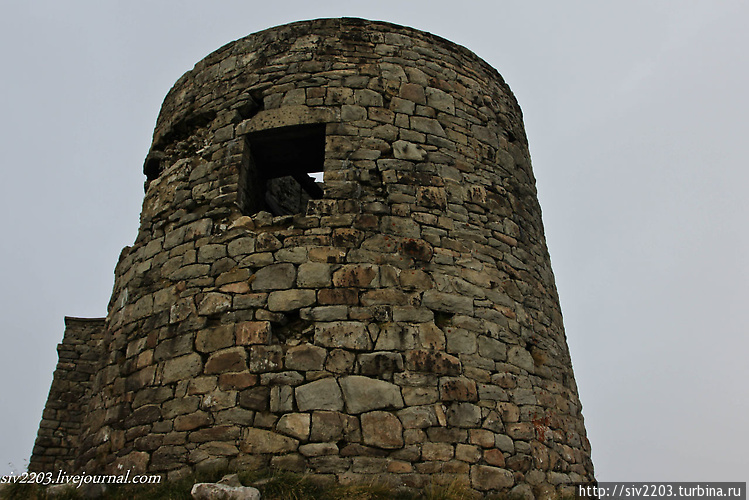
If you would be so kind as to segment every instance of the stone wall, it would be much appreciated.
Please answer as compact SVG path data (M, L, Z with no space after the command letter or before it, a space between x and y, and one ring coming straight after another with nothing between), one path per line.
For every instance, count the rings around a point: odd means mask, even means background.
M105 322L104 318L90 319L66 317L63 341L57 348L59 360L55 372L30 462L28 470L49 472L64 471L72 471L78 450L79 437L88 399L92 375L95 371L101 355L101 343Z
M541 220L520 108L497 72L471 52L439 37L391 24L353 19L330 19L297 23L267 30L226 45L197 64L175 84L163 104L145 166L146 192L137 240L121 254L105 331L105 351L89 393L88 409L76 456L76 469L90 471L131 469L177 478L195 469L224 465L237 468L269 466L314 474L343 482L375 479L409 487L458 480L481 492L513 492L542 498L565 491L565 486L594 476ZM305 213L276 217L257 209L268 173L249 139L255 133L283 134L316 124L325 128L323 198L308 201ZM291 163L307 162L306 145L291 140L276 147L279 154L302 150Z

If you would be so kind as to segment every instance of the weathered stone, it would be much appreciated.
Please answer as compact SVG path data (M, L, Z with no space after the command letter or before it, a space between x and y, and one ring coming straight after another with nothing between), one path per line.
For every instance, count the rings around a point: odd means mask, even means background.
M428 105L449 114L455 114L455 99L449 94L437 88L428 87L425 92Z
M270 343L271 335L271 323L268 321L249 321L236 324L236 341L238 345L266 344Z
M474 381L464 377L442 377L439 382L440 398L444 401L478 401L476 385Z
M389 352L376 352L361 354L358 357L358 362L361 374L367 376L377 376L385 378L392 374L403 370L403 359L401 354Z
M379 270L377 266L370 264L358 264L354 265L345 265L333 273L332 280L335 287L350 287L367 288L379 286Z
M276 429L277 432L287 435L302 441L306 441L310 437L311 419L310 414L304 413L287 413L280 418L277 424Z
M402 424L398 418L391 413L379 411L361 414L361 423L363 440L366 445L387 449L395 449L400 448L404 445Z
M231 309L231 296L219 293L208 293L199 304L198 309L198 314L207 316L221 313Z
M338 384L333 377L321 379L295 388L295 394L298 407L300 411L319 410L331 410L342 411L344 403L342 393Z
M359 424L359 420L355 417L346 415L339 412L331 411L315 411L312 415L311 424L310 441L319 442L336 442L341 440L345 440L349 442L357 442L361 441L361 432Z
M459 375L461 371L461 365L458 358L442 352L437 351L417 350L411 350L406 353L406 367L408 370L433 373L443 375Z
M277 345L254 345L249 348L250 352L250 360L249 367L251 372L256 373L264 373L268 372L279 371L283 369L283 356L282 347Z
M268 387L253 387L240 392L239 398L239 405L244 408L251 410L262 411L268 410L270 390Z
M305 262L299 266L298 272L296 280L297 284L300 288L314 288L329 287L332 282L331 268L330 264L314 262Z
M478 336L478 351L480 355L496 361L505 361L507 358L507 350L505 344L497 340L484 336Z
M333 348L338 347L355 350L366 350L371 349L371 340L367 332L363 323L347 321L348 322L340 321L339 322L319 323L315 325L315 335L314 333L315 344Z
M362 376L348 376L340 379L340 384L346 404L347 413L357 414L377 409L398 409L404 406L403 399L400 392L400 388L393 384L380 380Z
M195 349L201 352L208 353L231 346L234 342L234 328L230 325L224 325L217 327L198 331L195 340Z
M197 376L202 370L202 361L200 355L193 353L187 355L165 361L163 371L161 382L167 384L175 381L188 379Z
M267 266L262 268L255 274L251 284L252 290L282 290L292 288L296 277L296 271L294 265L290 263L280 263Z
M524 348L519 346L512 346L509 350L507 357L507 362L533 373L535 368L533 359L530 352Z
M393 151L395 158L408 160L421 161L426 157L426 151L416 144L402 140L393 142Z
M271 453L275 454L291 452L296 450L299 444L298 440L269 431L253 428L249 428L244 430L240 447L243 452L248 453Z
M470 474L472 487L482 491L495 490L512 487L514 484L514 478L510 471L500 468L483 465L472 465Z
M339 304L356 305L359 301L359 294L356 289L348 288L326 288L318 291L318 303L322 305L330 305Z
M236 347L225 349L212 353L206 362L204 370L206 374L215 374L227 372L240 372L247 369L247 353L243 347Z
M436 311L441 311L451 313L473 315L473 301L471 298L458 295L440 292L433 290L428 290L423 293L422 305Z
M316 292L313 290L307 290L293 289L291 290L274 291L270 293L268 299L268 309L272 311L290 311L295 310L312 305L316 302Z
M271 386L270 401L270 411L274 413L280 413L293 411L293 388L287 385L277 385L272 387Z
M447 419L448 425L458 427L473 428L478 427L481 423L482 415L481 408L470 403L458 403L451 405L447 412Z
M503 454L500 450L496 448L484 450L483 455L485 462L490 465L498 467L505 467L505 459Z
M430 406L411 406L413 407L406 408L398 412L397 415L405 429L417 428L421 429L439 425L439 422L434 407Z
M470 445L464 444L457 444L455 451L455 458L462 461L469 463L475 463L479 461L482 456L481 449L477 446Z
M303 455L307 457L312 457L330 455L338 455L339 450L335 443L308 443L310 444L301 445L299 448L299 452Z
M189 431L212 424L213 423L213 419L209 413L202 411L198 411L187 415L180 415L175 419L174 430L179 431Z
M327 350L321 347L309 344L303 344L301 345L292 347L287 351L285 359L285 365L287 369L294 370L307 371L322 370L327 356Z

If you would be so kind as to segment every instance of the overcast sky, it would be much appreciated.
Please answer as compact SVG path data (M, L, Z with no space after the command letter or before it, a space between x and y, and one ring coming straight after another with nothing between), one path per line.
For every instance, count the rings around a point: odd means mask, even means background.
M120 249L135 240L143 191L142 166L162 99L174 82L204 56L228 42L271 26L312 18L349 16L389 21L429 31L467 47L498 69L515 93L523 109L547 236L597 477L601 481L745 481L749 480L747 286L749 280L748 183L749 2L738 0L494 1L202 1L187 0L71 1L5 0L0 6L0 143L2 231L0 250L0 474L23 470L27 464L57 359L55 347L62 340L64 316L104 317Z

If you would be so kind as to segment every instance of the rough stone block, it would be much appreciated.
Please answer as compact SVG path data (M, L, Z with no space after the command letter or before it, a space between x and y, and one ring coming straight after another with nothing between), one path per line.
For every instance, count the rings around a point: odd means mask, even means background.
M276 312L283 312L295 310L315 304L316 300L316 294L315 290L297 289L288 290L274 291L269 294L268 301L268 310Z
M406 353L406 368L413 371L433 373L441 375L450 375L454 376L461 374L461 365L460 360L456 357L439 351L417 350L411 350Z
M505 469L483 465L472 465L470 474L472 487L482 491L495 490L512 487L514 484L514 478L511 472Z
M422 305L436 311L441 311L451 313L473 315L473 299L471 298L453 294L445 293L434 290L428 290L423 293Z
M269 453L276 454L292 452L297 450L299 442L298 440L269 431L255 428L249 428L244 430L239 448L246 453Z
M227 372L240 372L247 369L247 353L243 347L235 347L222 350L212 353L206 362L204 370L205 374L217 374Z
M332 282L331 268L330 264L319 262L305 262L299 266L296 282L298 287L303 288L316 288L329 287Z
M297 346L292 347L286 352L285 363L286 368L291 370L308 371L322 370L327 356L327 349L310 344L302 344Z
M283 290L292 288L296 277L296 271L294 265L290 263L279 263L270 265L262 268L255 273L251 285L252 289L257 291L276 290Z
M372 352L358 355L358 363L361 375L370 376L378 376L382 378L386 378L396 372L403 371L403 359L401 354L389 352Z
M346 405L347 412L357 414L377 409L397 409L402 408L404 404L399 387L389 382L362 376L348 376L340 379L340 384Z
M192 353L187 355L165 361L164 364L161 382L165 384L181 380L189 379L196 376L201 373L203 366L200 355L196 353Z
M249 321L240 323L235 326L236 334L236 341L238 345L269 344L271 339L271 323L268 321Z
M249 367L251 372L256 373L263 373L283 370L283 352L281 345L253 345L249 347L250 353L250 360Z
M206 354L221 349L226 348L234 344L234 328L230 325L223 325L221 326L209 329L199 330L195 339L195 349Z
M470 401L474 402L478 400L477 390L475 381L464 377L442 377L439 382L440 399L444 401Z
M361 414L361 425L363 441L365 445L388 449L395 449L403 447L404 443L403 438L403 428L399 419L394 415L390 413L382 411L376 411L368 413Z
M371 340L364 324L359 322L339 321L340 322L320 323L316 324L314 338L315 344L322 346L335 348L337 347L355 350L366 350L371 349Z
M298 407L300 411L319 410L332 410L339 411L343 410L344 404L342 392L338 384L334 378L330 377L299 386L295 390L295 394Z
M230 295L219 293L208 293L200 302L198 308L198 314L202 316L208 316L218 314L226 311L230 309L232 304L232 300Z
M288 435L301 441L306 441L310 437L311 419L310 414L304 413L287 413L280 418L276 426L276 431L282 434Z

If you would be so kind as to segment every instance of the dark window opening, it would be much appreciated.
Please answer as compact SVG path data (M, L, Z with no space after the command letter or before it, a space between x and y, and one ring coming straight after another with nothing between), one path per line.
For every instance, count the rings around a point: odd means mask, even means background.
M323 191L318 182L322 176L325 154L325 124L313 124L278 128L251 133L247 137L249 148L244 167L245 171L245 191L242 204L244 212L249 214L264 210L277 216L304 213L309 199L322 199Z

